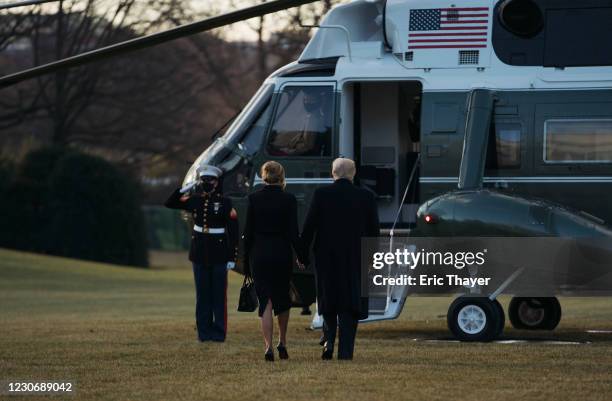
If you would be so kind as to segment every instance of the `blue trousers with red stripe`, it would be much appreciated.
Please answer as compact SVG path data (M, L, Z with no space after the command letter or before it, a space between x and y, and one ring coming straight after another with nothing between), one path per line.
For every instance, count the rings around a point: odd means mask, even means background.
M217 341L221 342L225 340L227 327L227 271L226 264L220 264L209 266L193 263L193 268L196 292L196 321L199 341Z

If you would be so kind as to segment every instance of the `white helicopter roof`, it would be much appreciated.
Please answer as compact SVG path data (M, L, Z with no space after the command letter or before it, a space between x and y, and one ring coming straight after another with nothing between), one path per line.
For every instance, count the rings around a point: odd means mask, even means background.
M306 64L308 60L340 57L336 66L335 79L339 81L357 79L414 79L422 81L424 91L468 90L473 88L520 89L612 88L612 67L571 67L561 68L534 66L511 66L501 61L495 53L492 43L492 30L495 6L499 0L390 0L386 2L374 0L355 0L350 3L335 7L326 15L320 27L306 46L298 61Z

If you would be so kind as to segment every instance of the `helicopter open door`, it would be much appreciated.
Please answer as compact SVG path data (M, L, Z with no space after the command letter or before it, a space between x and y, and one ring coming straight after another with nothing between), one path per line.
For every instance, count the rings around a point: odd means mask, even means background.
M342 124L340 125L339 148L340 155L353 158L357 165L358 171L356 184L372 192L377 200L382 235L390 239L389 234L393 228L395 235L407 235L416 223L416 212L419 205L419 191L418 168L420 148L420 129L422 86L420 81L363 81L346 83L343 87L341 106ZM369 318L365 321L376 321L396 318L401 312L406 296L407 286L370 286L369 297ZM318 328L323 323L318 315L313 320L311 327ZM392 272L388 274L396 274L397 269Z
M376 196L383 237L388 235L392 228L397 233L407 234L416 222L416 213L419 203L418 178L418 161L420 149L420 106L422 86L419 81L380 82L376 81L352 83L353 126L354 156L358 166L358 185L371 191ZM406 289L387 286L370 286L369 301L369 320L378 320L395 318L401 311L406 294L400 293Z
M403 193L417 161L420 150L420 110L422 86L419 81L368 81L364 82L350 82L344 86L343 121L341 132L340 153L354 158L358 168L357 185L367 189L375 195L378 204L381 227L388 230L394 225L399 229L408 229L414 226L416 219L416 209L419 203L418 180L414 180L411 184L406 197L402 203ZM396 216L399 209L400 215Z

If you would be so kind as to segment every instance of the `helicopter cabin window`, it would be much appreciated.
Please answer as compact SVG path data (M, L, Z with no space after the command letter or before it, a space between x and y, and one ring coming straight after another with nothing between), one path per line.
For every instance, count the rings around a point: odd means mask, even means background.
M612 162L612 120L549 120L545 122L544 139L544 161L550 163L607 163Z
M267 146L267 152L274 156L330 156L331 154L333 112L334 102L333 86L287 86L282 91Z
M494 136L489 142L489 149L487 161L487 169L507 169L520 168L521 162L521 125L518 123L495 123Z

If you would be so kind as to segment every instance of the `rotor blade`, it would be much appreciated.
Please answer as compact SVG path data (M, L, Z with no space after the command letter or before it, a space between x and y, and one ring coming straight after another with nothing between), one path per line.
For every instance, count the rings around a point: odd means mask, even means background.
M13 8L27 6L34 5L38 5L46 3L54 2L58 2L60 0L26 0L28 1L15 2L17 3L0 4L0 10L10 9Z
M164 31L118 43L38 66L23 71L0 77L0 88L4 88L34 77L104 59L110 57L174 40L252 18L257 17L310 3L317 2L321 0L276 0L264 3L180 26Z

